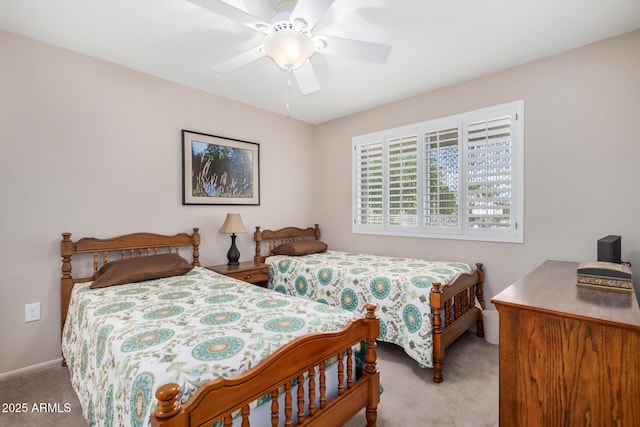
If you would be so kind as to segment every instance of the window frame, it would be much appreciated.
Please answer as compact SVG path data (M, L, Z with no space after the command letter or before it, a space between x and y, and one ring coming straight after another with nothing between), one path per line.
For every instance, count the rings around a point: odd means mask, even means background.
M357 136L352 139L352 232L358 234L366 234L501 242L524 243L524 99L507 103L408 125ZM509 117L510 143L507 148L510 171L510 178L507 185L509 196L509 227L504 229L492 228L469 228L469 216L467 207L468 185L469 125L484 121L488 123L496 119ZM455 128L458 132L457 159L458 175L457 226L445 228L428 226L425 221L427 207L426 146L426 135ZM417 141L417 179L416 226L398 225L391 225L389 219L390 196L389 191L389 140L406 138L413 134ZM382 141L382 224L371 225L359 223L358 219L361 214L359 183L360 172L358 147Z

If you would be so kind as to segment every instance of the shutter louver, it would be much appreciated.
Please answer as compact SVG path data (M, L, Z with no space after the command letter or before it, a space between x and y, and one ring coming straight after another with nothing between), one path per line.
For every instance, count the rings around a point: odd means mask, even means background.
M512 198L513 168L512 129L511 116L507 116L468 124L468 134L467 157L467 228L475 229L509 230L514 226L512 216Z
M418 148L416 135L399 138L390 140L388 144L389 161L388 176L389 176L388 191L388 217L389 225L417 226L418 166L417 152Z
M383 221L383 146L382 141L377 141L373 143L358 145L356 149L357 173L357 182L358 194L356 223L360 225L382 225Z
M459 160L460 149L459 144L459 132L457 127L449 129L429 132L425 134L425 152L424 219L425 226L432 228L459 228L459 185L460 181Z

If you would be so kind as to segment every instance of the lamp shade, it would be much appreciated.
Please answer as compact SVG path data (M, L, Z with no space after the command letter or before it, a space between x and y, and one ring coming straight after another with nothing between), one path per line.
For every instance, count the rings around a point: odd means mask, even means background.
M268 35L263 42L263 48L265 53L269 56L281 67L287 70L294 70L302 66L307 59L315 53L315 46L311 38L307 35L291 29L278 31Z
M236 213L228 213L222 226L219 231L219 232L227 234L242 233L246 233L247 231L242 221L240 214Z

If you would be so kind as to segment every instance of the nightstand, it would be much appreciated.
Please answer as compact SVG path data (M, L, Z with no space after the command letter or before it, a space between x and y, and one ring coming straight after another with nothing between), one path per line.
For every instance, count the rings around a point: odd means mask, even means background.
M238 265L233 266L229 265L209 266L205 268L216 272L239 280L266 288L268 286L269 272L269 267L267 264L250 261L251 262L243 262Z

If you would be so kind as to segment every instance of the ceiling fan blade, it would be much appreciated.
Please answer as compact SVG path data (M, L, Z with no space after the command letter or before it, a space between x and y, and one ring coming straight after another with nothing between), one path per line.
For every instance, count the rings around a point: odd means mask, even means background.
M315 73L311 64L308 58L303 65L299 68L293 71L294 76L302 94L305 95L310 94L316 92L320 90L320 86Z
M351 57L359 59L381 63L386 61L391 51L391 46L377 43L334 37L330 36L320 35L313 38L318 46L317 52Z
M263 33L267 33L271 26L263 20L231 5L221 0L186 0L192 3L202 7L219 15L230 19L252 29Z
M325 13L334 2L336 0L299 0L291 13L290 20L292 22L296 19L303 19L307 24L307 29L310 30L318 23Z
M261 45L256 47L217 64L212 67L212 70L221 73L228 73L236 69L260 58L266 56Z

